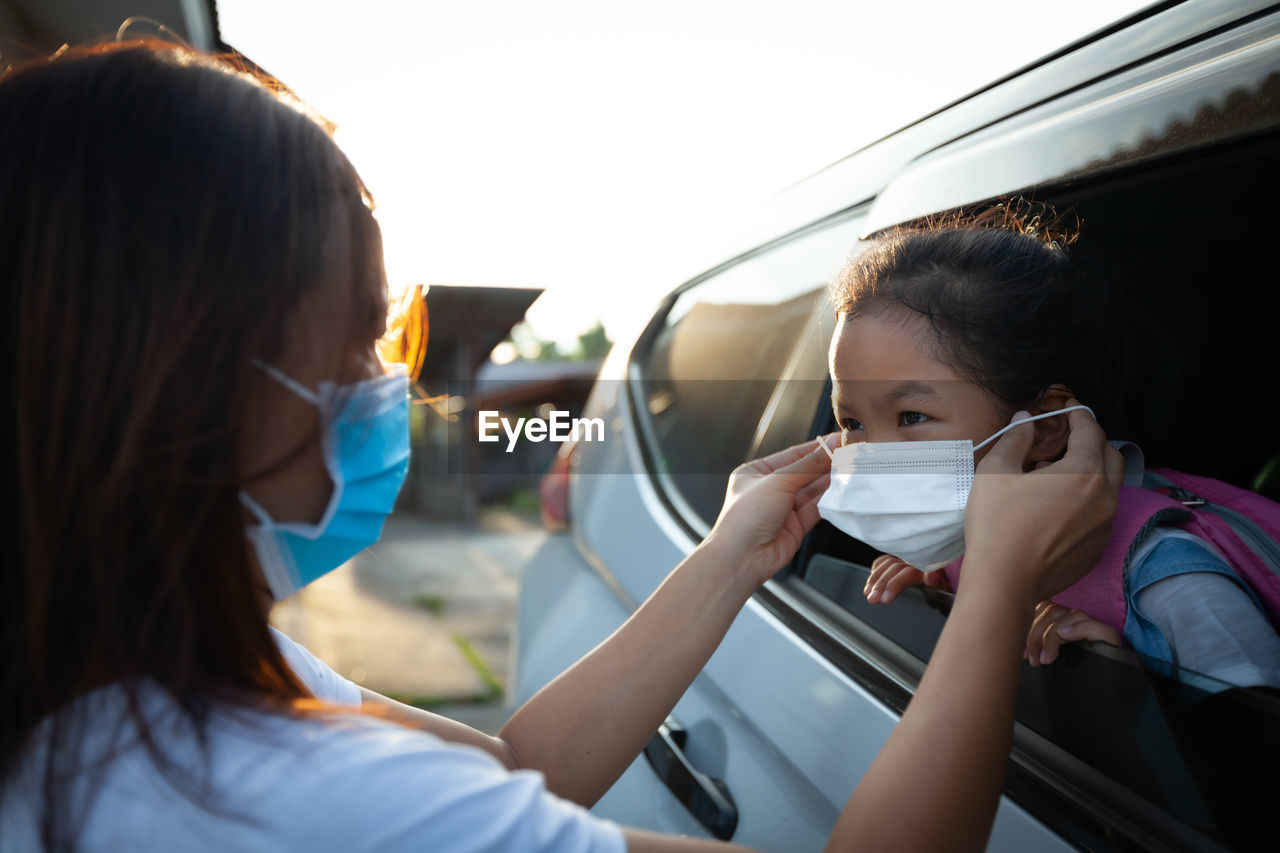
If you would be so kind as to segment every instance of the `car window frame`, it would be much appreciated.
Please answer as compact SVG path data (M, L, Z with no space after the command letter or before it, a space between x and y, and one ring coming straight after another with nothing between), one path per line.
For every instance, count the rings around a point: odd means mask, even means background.
M643 469L660 501L680 528L696 542L701 542L710 533L710 525L690 504L659 463L660 443L647 413L647 403L643 396L644 376L640 361L650 351L676 301L685 293L733 268L820 232L863 218L873 200L865 199L734 257L685 282L665 297L633 345L627 366L626 394L632 427L636 430ZM752 449L759 447L763 437L759 421L753 434ZM827 302L824 296L814 311L823 311ZM779 385L786 381L787 376L781 376L774 380ZM794 359L789 359L788 366L794 365Z

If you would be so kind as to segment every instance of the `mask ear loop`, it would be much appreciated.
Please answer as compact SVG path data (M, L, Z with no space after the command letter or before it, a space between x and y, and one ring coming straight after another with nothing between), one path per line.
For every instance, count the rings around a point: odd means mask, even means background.
M1044 413L1012 422L999 430L973 448L975 452L994 440L1007 431L1019 425L1067 413L1074 410L1086 410L1096 420L1096 416L1090 407L1083 405L1078 405Z
M254 365L265 372L271 378L298 396L315 406L320 407L320 401L318 395L313 391L273 366L265 363L258 359L253 359Z
M243 506L253 514L257 520L260 526L267 526L273 523L270 516L263 507L246 492L242 489L239 493L239 498Z
M824 450L831 460L834 463L834 455L832 451L828 448L824 441L822 436L818 436L816 440L819 446Z

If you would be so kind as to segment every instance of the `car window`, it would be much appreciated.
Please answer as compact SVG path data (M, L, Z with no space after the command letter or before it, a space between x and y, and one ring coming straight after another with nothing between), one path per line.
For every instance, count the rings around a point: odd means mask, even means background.
M1086 260L1103 270L1116 293L1127 336L1123 398L1103 425L1111 436L1133 439L1143 448L1149 468L1166 466L1266 492L1280 442L1267 419L1186 417L1186 413L1228 411L1268 380L1267 365L1273 363L1276 294L1251 285L1252 271L1268 266L1267 209L1279 179L1273 169L1280 133L1247 136L1231 147L1211 147L1155 167L1148 163L1116 168L1105 181L1041 187L1039 197L1060 209L1074 208L1086 222L1079 246ZM1266 797L1249 767L1265 767L1280 759L1280 702L1274 689L1236 687L1110 646L1070 645L1050 667L1023 667L1017 710L1018 729L1007 794L1082 848L1113 848L1118 827L1135 846L1192 849L1203 839L1248 849L1273 829ZM892 708L905 708L943 627L952 597L934 590L914 589L887 606L867 605L862 590L877 552L822 522L808 536L791 570L779 576L761 595L793 630ZM814 431L835 425L820 409ZM1222 283L1211 298L1204 287L1209 280Z
M643 336L633 359L633 399L650 454L650 468L695 533L704 533L720 511L728 475L739 464L782 443L802 442L809 434L815 413L824 392L826 348L834 323L825 307L827 283L856 243L857 217L844 216L833 224L806 233L755 254L676 293Z
M1157 807L1203 835L1234 847L1249 848L1271 828L1272 819L1256 775L1245 768L1280 760L1280 691L1263 688L1241 688L1103 644L1066 645L1059 660L1049 667L1022 667L1017 700L1018 744L1033 755L1020 754L1016 760L1053 762L1074 778L1059 781L1094 789L1122 790L1135 811ZM823 554L810 556L802 585L794 576L785 582L790 592L865 652L879 653L894 676L918 679L944 626L954 597L948 593L918 587L907 591L890 606L868 605L861 590L870 572L865 565ZM1115 843L1098 824L1062 813L1061 799L1047 807L1060 811L1053 819L1072 823L1066 834L1075 842L1110 847ZM903 654L886 654L874 644L892 636Z

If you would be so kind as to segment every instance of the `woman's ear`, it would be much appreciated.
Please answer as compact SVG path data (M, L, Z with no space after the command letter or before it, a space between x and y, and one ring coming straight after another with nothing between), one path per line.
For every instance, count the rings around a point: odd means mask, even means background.
M1032 466L1041 461L1053 461L1062 455L1066 449L1069 430L1068 417L1062 416L1047 418L1034 422L1036 432L1032 447L1028 452L1027 463ZM1053 385L1045 393L1038 403L1031 411L1032 416L1061 410L1073 396L1071 390L1062 385Z

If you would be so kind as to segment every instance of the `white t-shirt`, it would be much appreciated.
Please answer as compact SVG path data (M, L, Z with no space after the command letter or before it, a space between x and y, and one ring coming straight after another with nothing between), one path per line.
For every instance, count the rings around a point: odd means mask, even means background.
M306 649L272 626L268 626L285 661L307 688L319 699L332 705L354 708L359 708L362 703L362 695L359 687L353 682L341 676Z
M207 723L207 763L192 732L163 692L149 684L140 691L151 730L180 780L207 781L211 797L186 797L159 772L128 722L114 739L125 706L123 688L104 688L78 701L93 723L83 755L87 766L111 749L99 769L79 772L72 787L73 801L89 794L77 838L79 850L285 851L625 851L620 828L546 792L539 772L506 770L490 755L473 747L446 743L429 734L356 714L327 719L301 718L235 709L216 709ZM49 731L41 727L16 777L10 780L0 800L0 837L5 851L39 849L40 771ZM359 690L283 635L276 635L285 658L317 697L334 704L359 705Z
M1162 633L1169 647L1172 663L1234 685L1280 687L1280 638L1266 616L1238 583L1225 575L1206 571L1190 571L1142 585L1136 597L1137 607ZM1178 540L1193 544L1204 552L1206 561L1228 565L1217 549L1203 539L1176 528L1158 528L1133 557L1132 570L1139 580L1148 557L1167 541Z

